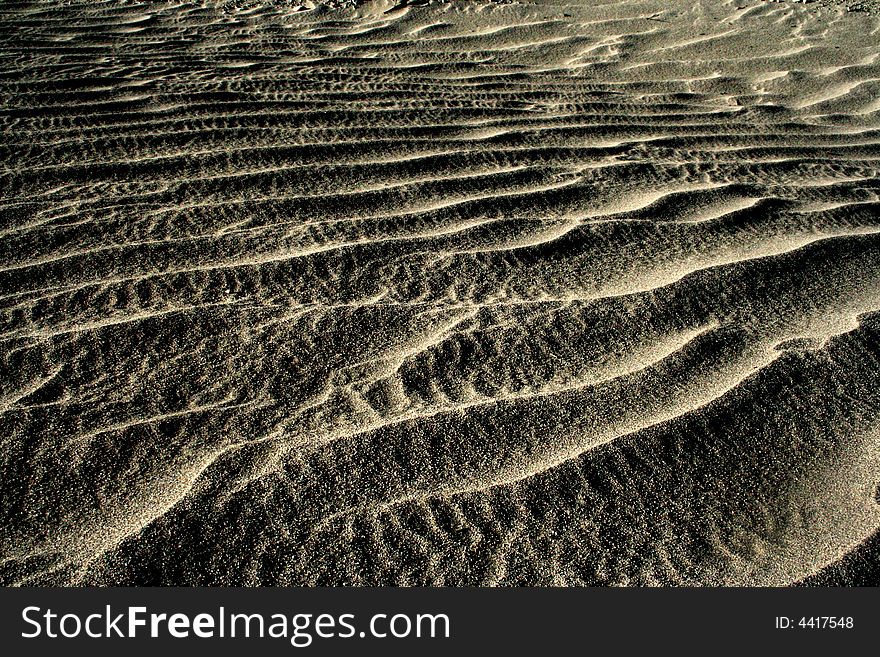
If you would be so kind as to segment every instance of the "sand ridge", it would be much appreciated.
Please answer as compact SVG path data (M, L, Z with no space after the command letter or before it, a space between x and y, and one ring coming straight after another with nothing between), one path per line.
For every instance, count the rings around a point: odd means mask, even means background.
M870 3L730 1L308 2L80 0L6 3L1 7L0 332L0 469L4 499L0 536L0 579L4 584L697 585L855 582L876 553L880 358L880 18Z

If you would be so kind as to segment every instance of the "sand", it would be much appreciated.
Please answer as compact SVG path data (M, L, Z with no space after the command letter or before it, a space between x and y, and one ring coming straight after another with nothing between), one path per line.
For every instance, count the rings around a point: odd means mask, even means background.
M0 582L7 585L703 585L878 584L880 509L880 3L725 0L363 2L83 1L5 2L0 7L0 197L0 490Z

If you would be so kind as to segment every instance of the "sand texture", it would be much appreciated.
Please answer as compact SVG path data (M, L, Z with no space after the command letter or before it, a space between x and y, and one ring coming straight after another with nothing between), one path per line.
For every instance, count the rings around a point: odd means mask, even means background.
M7 585L759 585L880 583L880 18L879 3L740 0L559 0L339 3L85 0L24 2L0 3L0 491L0 583Z

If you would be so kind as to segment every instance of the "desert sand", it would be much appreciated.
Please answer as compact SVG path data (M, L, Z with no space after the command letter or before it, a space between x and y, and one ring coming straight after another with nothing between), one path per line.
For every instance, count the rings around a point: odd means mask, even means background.
M361 2L49 0L0 4L0 205L0 583L7 585L763 585L880 583L880 10L875 2L723 0Z

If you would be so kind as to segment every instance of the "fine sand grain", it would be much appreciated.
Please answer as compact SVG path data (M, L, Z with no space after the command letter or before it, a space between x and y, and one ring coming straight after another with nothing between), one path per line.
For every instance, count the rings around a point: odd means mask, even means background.
M0 491L0 582L5 584L224 585L759 585L880 583L880 2L726 0L350 2L48 0L0 4Z

